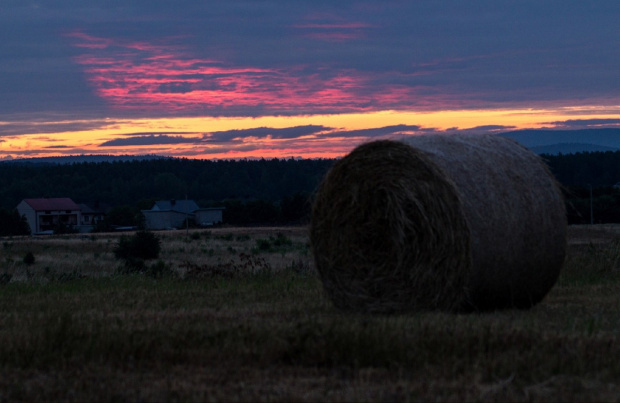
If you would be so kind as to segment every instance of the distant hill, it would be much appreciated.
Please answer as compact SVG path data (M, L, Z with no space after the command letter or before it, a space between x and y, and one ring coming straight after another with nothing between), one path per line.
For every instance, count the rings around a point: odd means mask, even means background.
M620 129L610 128L602 129L557 130L547 129L533 129L514 131L499 134L505 137L511 138L535 152L541 154L549 154L553 155L562 154L572 154L580 152L620 151Z
M155 155L71 155L69 156L47 157L14 159L8 160L0 160L0 163L36 165L62 165L67 164L82 163L86 162L91 163L95 163L121 161L135 161L152 160L173 158Z
M561 143L544 146L530 147L532 151L538 154L547 154L551 155L568 154L573 154L583 152L595 152L618 151L618 148L608 147L598 145L594 144L580 143Z

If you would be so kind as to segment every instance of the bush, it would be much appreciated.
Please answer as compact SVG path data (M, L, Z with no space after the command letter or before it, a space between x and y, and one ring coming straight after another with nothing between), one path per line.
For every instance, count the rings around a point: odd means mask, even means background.
M35 260L35 258L32 252L27 252L23 259L23 262L28 265L30 265L34 264Z
M159 256L160 248L161 250L160 240L154 233L147 231L138 231L136 234L130 237L126 236L121 237L117 246L114 250L115 257L126 261L155 259Z

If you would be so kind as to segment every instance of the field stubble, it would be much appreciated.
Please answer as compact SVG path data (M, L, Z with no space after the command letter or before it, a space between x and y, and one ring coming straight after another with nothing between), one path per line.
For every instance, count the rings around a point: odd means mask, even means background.
M576 227L570 229L569 253L559 282L541 304L528 311L509 310L482 314L459 315L434 312L393 316L346 314L335 310L324 294L310 257L304 228L215 229L210 231L156 233L162 240L161 260L173 274L160 279L138 274L119 274L120 261L115 260L113 250L118 241L118 234L45 238L1 239L0 275L10 279L0 286L0 400L131 401L145 400L190 401L221 400L306 401L329 400L366 401L472 401L599 401L620 399L620 345L617 340L620 330L620 235L615 227ZM27 265L23 257L31 251L36 261Z

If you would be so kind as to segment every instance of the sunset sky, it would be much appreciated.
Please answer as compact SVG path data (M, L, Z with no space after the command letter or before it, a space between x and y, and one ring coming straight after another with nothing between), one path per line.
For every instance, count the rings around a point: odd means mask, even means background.
M339 157L359 143L380 138L396 139L421 133L498 132L524 128L557 128L620 127L620 0L469 0L384 0L380 1L318 0L228 0L216 1L180 0L58 0L54 1L2 0L0 15L0 159L86 154L155 154L188 158Z

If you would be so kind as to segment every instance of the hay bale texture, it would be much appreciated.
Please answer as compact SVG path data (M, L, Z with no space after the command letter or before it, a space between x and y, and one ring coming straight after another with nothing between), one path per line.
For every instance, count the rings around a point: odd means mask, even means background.
M556 181L538 156L511 140L495 135L427 135L413 137L405 142L381 140L361 145L344 158L336 162L319 187L313 203L310 238L316 266L326 291L336 306L345 310L369 312L395 312L429 310L462 311L531 307L542 300L556 282L564 260L566 244L566 220L564 201Z

